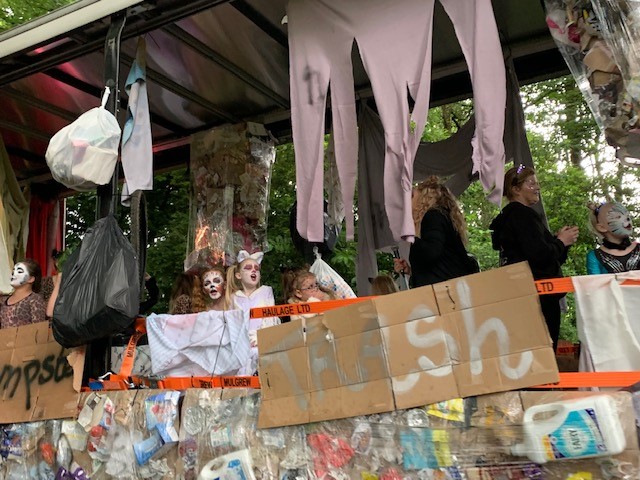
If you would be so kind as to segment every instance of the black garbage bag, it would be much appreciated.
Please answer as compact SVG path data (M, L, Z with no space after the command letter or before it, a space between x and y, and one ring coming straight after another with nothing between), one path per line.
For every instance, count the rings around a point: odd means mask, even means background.
M74 251L64 264L60 289L54 309L52 325L54 338L64 347L75 347L117 333L128 327L138 313L140 293L138 262L133 248L120 229L114 216L110 215L97 221L86 233L79 248Z

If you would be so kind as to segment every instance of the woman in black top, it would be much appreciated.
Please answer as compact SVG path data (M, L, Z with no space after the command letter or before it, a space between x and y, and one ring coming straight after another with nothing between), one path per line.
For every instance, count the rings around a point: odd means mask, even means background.
M410 274L412 286L417 287L432 284L473 273L478 271L477 262L466 252L467 232L465 220L455 198L448 188L441 184L436 177L430 177L415 188L412 195L413 218L416 225L416 238L410 249L409 264L403 259L396 259L394 265L396 271Z
M491 224L493 249L500 251L500 264L504 265L528 261L535 280L562 277L561 266L566 260L568 248L576 242L579 233L577 227L564 226L555 236L550 233L537 212L530 208L540 201L540 187L533 169L522 165L509 169L505 174L504 193L509 202ZM553 342L555 352L560 330L560 308L559 301L563 295L548 294L540 296L541 307Z

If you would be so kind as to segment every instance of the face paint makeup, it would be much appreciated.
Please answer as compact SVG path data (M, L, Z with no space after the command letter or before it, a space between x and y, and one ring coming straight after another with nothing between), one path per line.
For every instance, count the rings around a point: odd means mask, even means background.
M260 266L255 260L251 259L247 259L240 265L239 270L239 278L244 288L255 289L259 285L260 281Z
M10 281L10 285L15 288L19 287L23 285L27 284L30 278L31 277L25 264L18 262L14 267L12 275Z
M203 289L206 294L213 300L217 300L223 296L224 292L225 284L224 279L221 273L215 270L206 272L203 278Z
M619 203L613 203L606 216L607 227L610 232L617 237L622 238L628 238L632 233L632 223L627 209Z

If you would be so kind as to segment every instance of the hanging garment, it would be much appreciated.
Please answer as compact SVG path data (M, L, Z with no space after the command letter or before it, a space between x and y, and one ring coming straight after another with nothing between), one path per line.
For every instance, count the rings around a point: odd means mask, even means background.
M146 79L146 45L143 37L139 37L136 58L133 63L126 82L125 90L129 96L127 115L122 135L121 159L125 178L122 194L121 203L126 206L130 205L130 195L137 190L153 190L153 162L152 139Z
M24 259L28 234L29 208L29 195L23 194L13 171L7 151L0 137L0 293L11 293L13 289L9 282L15 261Z
M640 271L633 271L617 274L592 275L573 277L576 305L578 334L582 345L580 363L580 371L635 371L640 369L640 324L637 313L640 309L640 286L624 286L619 283L626 279L640 280Z
M147 326L153 374L165 376L194 376L235 375L248 363L250 352L247 332L248 314L240 310L229 310L227 311L208 311L195 314L181 315L151 314L147 319Z
M322 210L322 174L324 115L328 88L330 84L334 139L346 216L347 236L353 238L353 215L352 208L356 169L356 127L351 55L352 44L356 40L371 83L385 133L385 208L394 237L412 240L415 232L411 212L411 188L414 156L425 125L429 105L432 28L434 0L404 0L393 2L382 0L354 0L347 2L336 0L291 0L288 6L292 120L296 165L299 233L310 241L321 241L323 232L319 214ZM465 1L439 0L453 23L468 64L474 86L477 126L473 144L474 171L479 172L486 189L495 188L490 197L494 201L500 200L504 158L502 139L504 125L505 77L501 50L490 0ZM415 100L413 111L409 107L408 94Z
M396 244L391 233L384 208L384 196L376 193L383 192L384 160L384 131L378 115L363 102L358 115L359 133L358 220L358 251L356 271L358 292L360 296L369 294L370 289L369 279L378 275L375 251L385 249ZM475 116L473 115L453 136L441 141L429 143L423 141L418 148L413 167L414 181L420 181L431 175L450 176L445 185L458 197L473 181L473 149L471 143L475 129ZM519 85L511 57L506 60L507 82L507 95L504 140L507 161L527 166L534 167L526 134L524 113L519 92ZM400 242L400 257L408 258L409 246L404 242ZM533 208L545 216L540 202Z

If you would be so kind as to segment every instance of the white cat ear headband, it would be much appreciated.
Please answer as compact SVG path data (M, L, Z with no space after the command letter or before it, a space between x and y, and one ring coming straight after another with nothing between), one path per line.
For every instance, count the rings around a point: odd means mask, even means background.
M237 263L239 264L245 260L249 258L254 260L255 261L259 264L261 264L262 260L263 260L264 254L263 252L256 252L252 254L249 254L246 250L242 250L238 253L237 258Z

